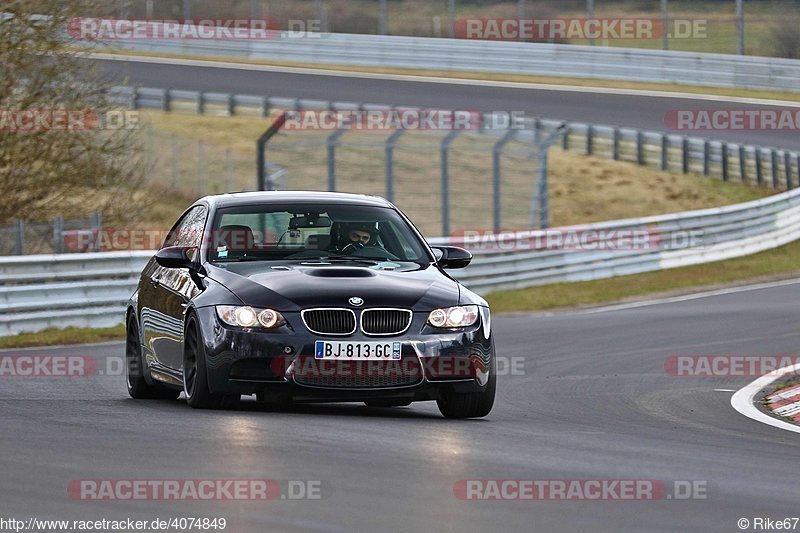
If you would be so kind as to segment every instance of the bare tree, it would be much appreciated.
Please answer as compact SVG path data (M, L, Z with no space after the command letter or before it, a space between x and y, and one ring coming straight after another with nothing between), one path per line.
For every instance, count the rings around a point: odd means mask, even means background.
M129 192L134 191L142 179L141 142L129 115L124 114L109 101L107 92L109 81L103 81L86 57L91 51L91 43L73 39L67 29L69 24L91 12L95 16L101 12L94 0L5 0L0 12L0 198L4 207L0 221L16 218L31 220L48 218L54 215L77 216L99 211L108 219L119 221L126 211L125 200Z

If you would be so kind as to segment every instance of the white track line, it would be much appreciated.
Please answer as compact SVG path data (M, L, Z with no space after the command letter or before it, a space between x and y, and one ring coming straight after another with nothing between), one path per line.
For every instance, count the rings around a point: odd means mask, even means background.
M566 311L566 313L573 314L589 314L623 310L649 306L667 304L723 295L791 285L800 284L800 278L794 279L732 287L685 295L625 303L574 311Z
M101 53L91 53L88 57L100 60L137 62L142 63L191 66L267 72L273 72L321 76L332 76L365 79L375 79L397 81L506 88L549 91L624 95L723 102L800 108L800 102L771 99L765 99L670 91L645 90L588 86L577 86L488 80L478 79L379 73L318 68L294 67L243 63L224 61Z
M734 394L731 399L731 404L734 409L744 416L777 428L797 433L800 433L800 426L789 423L770 416L764 413L754 406L754 397L763 389L787 373L795 372L800 369L800 364L795 364L775 371L759 378L741 389Z

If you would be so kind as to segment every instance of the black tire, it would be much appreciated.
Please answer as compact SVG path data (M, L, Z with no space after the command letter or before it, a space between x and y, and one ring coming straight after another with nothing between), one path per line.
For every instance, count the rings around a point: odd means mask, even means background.
M486 416L491 412L494 402L496 391L496 365L493 357L493 362L490 372L489 378L485 390L481 392L461 393L449 392L437 401L438 408L443 416L447 418L459 419L470 418L477 418Z
M168 399L175 400L180 395L180 391L156 384L149 385L144 376L144 365L140 340L138 320L134 314L130 314L127 321L126 330L126 381L129 395L135 399Z
M410 400L391 400L375 399L377 400L364 401L365 405L369 407L403 407L408 406L413 402Z
M236 406L240 399L240 395L215 394L210 392L208 380L205 356L199 329L199 325L195 316L190 315L186 323L184 342L184 358L183 369L184 391L186 395L188 405L197 409L228 409Z

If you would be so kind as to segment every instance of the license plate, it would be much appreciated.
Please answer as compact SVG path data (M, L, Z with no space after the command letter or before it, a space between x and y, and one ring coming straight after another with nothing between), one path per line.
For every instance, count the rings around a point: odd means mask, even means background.
M365 342L341 342L319 341L315 341L315 359L330 360L397 360L401 359L401 354L402 342L381 342L377 341Z

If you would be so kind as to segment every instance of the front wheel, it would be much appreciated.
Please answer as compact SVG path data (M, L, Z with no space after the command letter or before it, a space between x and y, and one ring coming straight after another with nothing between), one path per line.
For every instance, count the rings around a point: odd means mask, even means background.
M460 393L451 392L447 393L436 402L442 415L448 418L462 419L467 418L477 418L486 416L491 412L494 402L496 390L496 365L493 359L487 384L484 391L480 392Z
M237 395L214 394L210 390L208 384L206 361L201 339L199 324L195 316L191 316L186 324L184 340L184 356L183 371L184 391L186 395L188 406L199 409L223 409L233 407L241 397Z
M181 391L154 384L148 384L144 376L144 364L140 339L138 322L134 313L127 320L126 341L126 376L127 388L130 396L135 399L177 399Z

